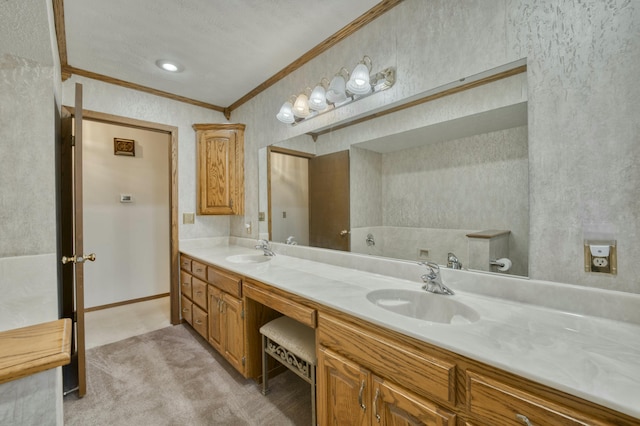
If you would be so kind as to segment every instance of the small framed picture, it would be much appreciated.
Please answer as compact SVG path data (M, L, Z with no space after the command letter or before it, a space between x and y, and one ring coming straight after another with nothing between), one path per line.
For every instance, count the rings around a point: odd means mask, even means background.
M135 156L135 142L134 140L118 138L114 138L114 155Z

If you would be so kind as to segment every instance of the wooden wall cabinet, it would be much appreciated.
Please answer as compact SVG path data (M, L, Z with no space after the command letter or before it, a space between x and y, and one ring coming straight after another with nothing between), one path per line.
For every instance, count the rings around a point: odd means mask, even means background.
M199 215L244 215L244 124L194 124L193 127L196 132L197 150L197 207Z

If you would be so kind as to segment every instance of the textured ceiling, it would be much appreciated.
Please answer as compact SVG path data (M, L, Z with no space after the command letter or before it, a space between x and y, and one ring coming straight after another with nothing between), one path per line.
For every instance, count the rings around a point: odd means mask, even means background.
M174 0L64 0L64 10L68 64L73 67L223 107L229 106L308 51L376 5L379 0ZM174 75L159 69L154 63L159 59L176 60L185 70Z

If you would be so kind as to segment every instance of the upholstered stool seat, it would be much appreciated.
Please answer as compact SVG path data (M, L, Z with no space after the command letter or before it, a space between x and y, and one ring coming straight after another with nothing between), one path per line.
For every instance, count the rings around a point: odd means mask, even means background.
M316 414L315 391L316 379L315 375L317 360L315 352L315 330L286 316L282 316L271 321L260 328L260 332L262 336L263 354L262 364L263 372L263 386L262 393L266 395L268 391L268 372L267 361L269 355L311 384L312 424L316 426Z

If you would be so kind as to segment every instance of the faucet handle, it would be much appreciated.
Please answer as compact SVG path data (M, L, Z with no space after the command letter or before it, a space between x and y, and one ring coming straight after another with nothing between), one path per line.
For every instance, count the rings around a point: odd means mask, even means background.
M423 262L418 262L419 265L423 265L427 267L429 271L425 274L421 276L421 279L425 282L431 281L437 278L439 274L440 269L438 264L434 262L428 261L421 261Z

